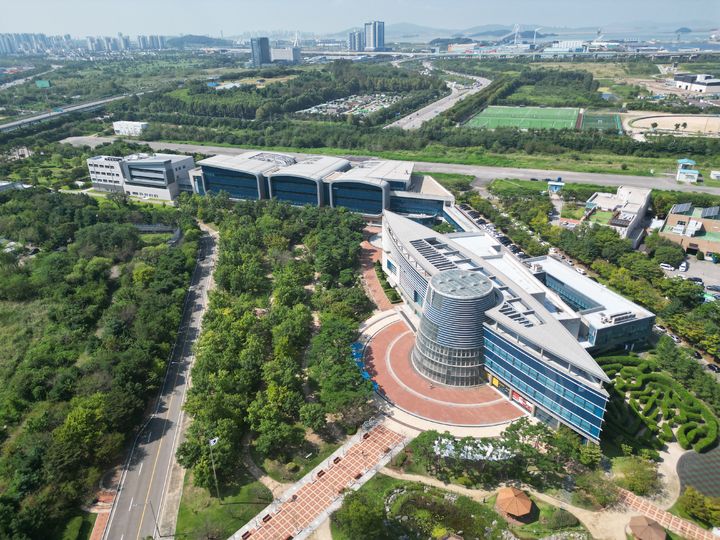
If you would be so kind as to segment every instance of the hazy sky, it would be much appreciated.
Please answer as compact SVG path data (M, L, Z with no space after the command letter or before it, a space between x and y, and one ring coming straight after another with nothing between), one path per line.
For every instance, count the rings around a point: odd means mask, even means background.
M187 33L218 35L221 30L228 36L249 31L288 29L312 32L331 32L340 31L372 19L385 20L388 24L404 22L436 27L460 29L485 24L520 24L552 26L618 27L638 24L689 25L704 29L720 27L720 0L252 0L1 0L0 5L0 32L42 32L50 34L94 35L123 33L133 35L140 33L176 34Z

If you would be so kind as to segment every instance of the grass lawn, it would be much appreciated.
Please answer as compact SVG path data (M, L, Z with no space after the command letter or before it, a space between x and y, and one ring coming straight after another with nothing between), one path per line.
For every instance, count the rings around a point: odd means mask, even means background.
M272 478L280 482L295 482L304 476L334 452L341 445L337 443L328 443L323 441L313 442L305 440L303 444L291 450L290 455L286 462L263 455L256 451L254 446L251 446L251 453L253 461L259 466Z
M245 470L238 470L235 478L221 486L222 500L218 500L208 489L193 486L192 473L188 472L185 477L183 492L179 510L175 538L194 540L203 540L209 538L227 538L244 525L273 499L272 493L263 485L253 479Z
M582 124L582 129L585 130L593 129L600 130L605 130L612 129L621 132L622 128L619 115L612 113L586 113L583 115Z
M471 184L475 177L471 175L456 174L450 173L432 173L418 172L417 175L426 175L431 176L443 186L450 191L457 192L467 191L471 189Z
M454 148L437 145L429 145L423 150L407 150L385 151L373 148L361 149L348 149L325 147L308 148L298 147L255 147L248 145L242 147L261 149L269 151L306 153L345 156L350 155L366 156L370 155L384 159L421 162L433 162L515 168L531 168L540 169L642 176L653 176L650 171L660 174L664 171L675 171L676 163L675 158L653 158L586 152L567 152L555 155L529 154L518 152L502 154L488 152L484 147L472 147ZM697 161L699 169L720 169L720 156L688 156ZM237 145L219 142L186 140L166 140L165 142L202 146L237 147Z
M499 127L517 127L522 129L561 128L574 129L579 111L577 108L514 107L495 106L490 106L469 120L466 125L470 127L475 127L493 129Z
M144 233L139 236L145 246L153 246L165 243L172 238L172 233Z
M546 537L554 534L574 532L577 533L586 533L589 540L590 535L582 524L565 528L553 529L548 526L548 521L552 515L558 508L542 501L533 500L535 506L531 515L535 518L532 522L518 526L519 525L510 525L510 529L518 538L523 539L532 540Z
M70 518L64 526L50 535L51 540L86 540L90 538L97 514L86 512L79 512L78 514Z
M585 207L575 207L564 205L561 212L561 217L563 218L579 220L582 218L585 212Z
M494 194L500 197L511 197L515 196L520 197L524 196L537 195L546 190L548 185L543 181L539 181L535 182L527 180L498 179L491 182L489 186L489 191Z
M596 223L603 224L607 224L612 217L614 213L607 211L602 211L598 210L598 211L593 212L589 219L591 222Z
M707 529L711 529L711 524L701 521L687 513L684 508L678 501L670 508L668 510L671 514L675 515L693 523L694 523L700 527Z

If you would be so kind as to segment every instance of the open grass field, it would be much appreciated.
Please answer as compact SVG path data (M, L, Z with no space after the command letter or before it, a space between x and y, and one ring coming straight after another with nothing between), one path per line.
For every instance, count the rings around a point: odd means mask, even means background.
M622 133L622 124L618 114L610 113L591 113L583 113L581 129L584 130L605 130L612 129L616 130L620 133Z
M522 129L571 129L575 127L579 112L578 108L557 108L490 106L469 120L466 124L470 127L493 129L500 127L516 127Z
M621 79L631 75L637 76L641 75L650 76L659 74L659 70L651 62L598 62L542 62L530 64L535 68L542 69L579 70L587 71L593 74L595 78Z
M221 488L222 501L218 499L206 489L194 486L191 473L186 474L176 529L176 538L191 540L198 540L210 538L227 538L245 524L273 499L271 492L261 483L251 478L247 472L239 470L235 478L230 480L224 479Z
M645 176L653 176L663 171L670 173L674 172L677 166L675 157L664 157L660 158L622 155L598 152L565 152L561 154L530 154L519 152L502 154L488 151L480 146L456 147L448 147L432 144L421 150L401 150L389 151L378 148L355 149L332 147L291 147L279 146L267 147L244 145L244 147L283 152L296 152L342 156L352 155L363 156L372 155L379 158L403 161L451 163L500 167L527 168L568 171ZM208 141L177 138L179 139L161 139L165 142L205 146L234 147L235 145L221 141ZM696 160L700 169L720 169L720 156L690 155L689 157ZM243 130L234 130L236 136L243 136Z
M97 514L80 511L68 520L66 525L53 532L49 537L53 540L88 540L91 536L92 531L97 515Z

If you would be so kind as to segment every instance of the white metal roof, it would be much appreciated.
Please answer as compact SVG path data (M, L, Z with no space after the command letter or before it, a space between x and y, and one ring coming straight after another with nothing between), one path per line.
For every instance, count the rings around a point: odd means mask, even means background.
M388 211L384 211L384 218L396 235L403 243L409 254L425 271L428 275L432 276L442 271L425 257L412 243L424 240L439 240L457 253L446 256L447 260L459 268L468 269L472 267L491 278L503 293L504 301L494 308L487 311L487 316L509 330L542 347L544 350L602 381L608 381L607 376L590 355L567 329L548 310L543 304L497 267L492 264L492 259L486 259L473 253L450 237L436 233L431 229ZM508 308L527 314L528 324L523 324L508 314Z
M332 180L343 181L354 180L368 182L373 184L380 185L382 181L391 182L401 182L407 185L411 182L414 164L412 162L396 161L379 161L373 160L354 164L353 168L343 173Z
M350 162L345 159L327 156L312 156L289 166L280 168L272 173L273 176L288 175L320 180L333 173L350 167Z
M586 313L582 315L594 328L603 328L615 325L606 320L606 316L630 311L635 314L637 318L645 318L654 316L651 312L618 294L599 283L580 274L572 267L553 257L545 256L531 259L532 263L536 263L542 266L543 270L557 279L603 306L603 308L591 313Z
M250 152L238 155L218 155L199 161L198 165L211 166L228 170L232 170L254 174L262 174L277 169L281 166L285 166L294 163L295 159L289 155L261 152Z

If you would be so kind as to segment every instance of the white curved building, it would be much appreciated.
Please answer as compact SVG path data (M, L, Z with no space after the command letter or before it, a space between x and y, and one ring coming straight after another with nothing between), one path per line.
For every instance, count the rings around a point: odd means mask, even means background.
M498 243L481 232L444 235L387 210L383 215L383 266L389 282L397 288L406 303L409 320L416 330L416 343L411 356L415 369L433 382L450 386L472 386L487 382L536 417L554 427L564 424L589 440L598 442L609 395L602 385L610 380L587 351L603 335L632 343L649 333L655 318L651 313L607 290L567 267L571 276L561 272L548 262L538 258L531 269L508 253ZM586 305L583 300L591 282L594 286L592 304ZM616 341L602 341L613 347Z

